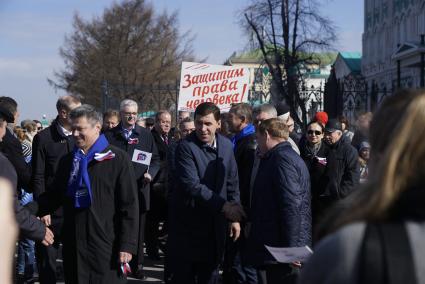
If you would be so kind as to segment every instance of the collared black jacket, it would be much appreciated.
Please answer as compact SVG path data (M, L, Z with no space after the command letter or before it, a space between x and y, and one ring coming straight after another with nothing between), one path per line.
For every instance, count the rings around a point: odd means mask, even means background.
M140 163L132 162L139 191L141 191L143 200L140 200L140 212L148 211L150 208L150 189L149 184L145 185L144 182L144 173L148 172L152 177L154 179L158 172L160 167L160 161L157 148L152 135L150 131L140 126L136 125L132 132L131 138L137 138L138 140L137 144L129 144L123 133L121 124L120 124L114 128L109 130L104 133L109 143L125 151L129 156L131 160L135 149L150 153L152 153L152 159L149 167Z
M161 135L155 128L151 130L151 131L153 138L155 141L156 147L158 150L160 165L158 173L153 181L154 186L156 184L167 187L168 179L168 165L167 160L168 152L168 148L171 143L173 143L173 139L170 133L167 134L168 138L168 146L162 139Z
M261 160L254 184L252 196L251 217L252 224L247 243L246 259L247 263L257 266L266 265L274 262L272 255L268 253L264 245L275 247L301 247L307 245L311 245L311 208L310 179L307 167L301 158L292 148L291 144L285 141L278 144L264 154Z
M30 214L30 212L19 204L17 196L17 192L18 191L14 190L14 205L16 219L19 227L20 233L22 236L36 241L42 241L44 238L46 229L44 224L33 215ZM12 185L15 190L17 186L17 174L13 166L7 158L0 152L0 177L7 179Z
M175 266L179 262L207 261L211 263L220 263L223 257L225 241L228 235L228 223L222 212L222 208L225 202L240 202L239 190L238 171L230 140L220 134L216 135L217 148L215 149L201 142L194 131L184 139L180 141L177 147L175 161L176 183L169 197L169 220L167 252L170 262L170 266Z
M17 189L23 188L29 192L33 192L30 186L31 172L31 166L27 163L25 161L23 154L22 145L20 141L13 135L9 128L6 128L6 133L2 140L0 143L0 149L16 170L17 176L18 177L17 184Z
M325 175L327 179L327 183L323 195L329 197L334 200L338 200L347 196L358 186L360 178L360 166L358 160L358 154L356 149L345 140L345 136L340 139L336 144L330 146L327 158L327 165Z
M60 129L60 128L57 118L49 127L41 131L34 137L32 155L32 177L31 182L35 199L37 199L43 192L57 189L52 187L53 182L58 170L58 165L61 158L72 151L74 147L74 140L72 136L65 136ZM52 214L52 225L56 228L60 228L62 215L62 210L61 208Z
M256 141L255 134L252 134L242 138L236 142L236 146L234 150L235 157L237 164L238 168L239 184L241 204L244 206L245 210L249 211L250 203L250 195L251 197L250 188L250 183L252 172L256 151L257 145Z
M64 217L63 234L62 238L66 283L127 283L126 279L119 277L119 271L120 267L118 262L119 252L127 252L135 255L137 248L137 236L139 220L137 196L137 188L133 168L127 154L119 148L109 145L101 153L111 151L115 154L114 158L101 161L92 160L87 167L93 199L91 205L87 208L74 208L74 198L67 194L67 187L73 160L73 153L69 153L60 159L59 163L58 172L53 183L58 190L53 190L42 194L36 202L30 203L30 208L41 216L50 213L63 205Z

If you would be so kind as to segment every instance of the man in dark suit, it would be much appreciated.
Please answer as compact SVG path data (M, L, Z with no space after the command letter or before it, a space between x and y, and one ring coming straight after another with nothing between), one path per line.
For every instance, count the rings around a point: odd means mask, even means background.
M215 284L218 280L218 266L222 261L226 237L230 236L236 241L240 236L240 221L243 216L243 210L239 203L239 192L237 166L235 161L231 142L225 137L216 133L220 125L220 111L217 106L209 102L199 104L195 112L195 131L181 141L177 148L176 159L176 168L177 186L173 188L170 198L170 214L167 250L171 283L176 284L196 283L201 284Z
M127 283L126 274L128 264L137 250L137 235L139 220L138 212L137 188L134 171L127 153L109 143L101 132L102 120L102 115L96 111L94 107L89 105L83 105L71 110L70 116L75 146L74 150L62 157L59 163L53 186L59 189L43 193L36 202L30 204L33 211L42 216L55 211L58 207L63 206L64 217L63 240L65 283L114 283L119 284Z
M15 168L4 154L0 151L0 177L5 178L12 186L14 197L14 211L21 235L32 240L38 241L42 241L45 246L52 244L54 236L50 229L48 228L25 208L20 205L17 198L17 189L18 177ZM0 104L0 143L2 143L7 131L7 123L13 123L15 119L14 115L7 108Z
M104 133L110 144L120 148L126 152L132 161L138 188L139 208L139 219L138 242L138 247L137 254L130 263L135 276L140 279L144 279L143 268L144 256L143 249L143 244L145 236L145 228L146 212L150 210L150 183L157 174L159 169L159 159L158 152L154 140L150 131L136 124L138 110L138 106L136 102L132 100L126 99L121 102L120 109L121 123L117 126Z
M256 151L257 145L255 135L255 128L252 122L252 110L250 105L245 103L232 105L228 116L229 128L234 135L232 139L233 147L238 170L240 195L241 203L249 217L251 199L250 182ZM227 243L225 260L227 264L223 273L223 283L228 284L255 284L258 282L256 269L245 262L246 241L244 233L236 243L232 242ZM248 231L250 223L242 224L242 229Z
M23 154L22 145L13 132L13 128L18 120L19 116L18 105L16 101L12 98L3 96L4 97L0 97L0 105L4 107L7 111L13 115L14 120L8 123L5 135L0 143L0 149L3 154L7 157L14 167L18 175L18 188L24 188L28 192L32 192L32 189L30 188L31 170L31 166L25 162Z
M74 96L66 95L57 100L56 107L58 115L49 127L41 131L34 137L32 157L32 186L36 200L44 192L58 189L51 186L58 170L58 165L61 158L72 151L74 147L74 141L71 130L71 124L69 119L69 115L72 110L81 105L80 99ZM63 220L63 213L61 207L58 210L51 214L42 217L41 219L46 225L51 227L56 237L55 242L52 246L46 247L39 245L36 246L37 263L39 272L39 280L41 284L48 283L56 283L56 260L58 256Z
M146 239L146 250L149 257L153 259L159 259L159 255L158 251L160 244L158 239L160 235L159 228L159 223L164 220L164 224L162 234L166 234L166 223L165 221L167 213L167 207L168 177L168 172L167 155L169 146L172 142L172 135L170 134L171 124L171 115L168 111L162 110L155 115L155 125L151 132L154 138L158 151L160 159L160 169L157 175L152 182L151 209L147 216L146 226L147 230Z

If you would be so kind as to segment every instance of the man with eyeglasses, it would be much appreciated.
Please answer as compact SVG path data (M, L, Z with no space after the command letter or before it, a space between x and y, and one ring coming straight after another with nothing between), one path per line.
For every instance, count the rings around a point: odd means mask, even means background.
M341 123L336 119L330 119L326 125L324 133L324 140L330 147L330 149L327 157L326 172L328 183L325 185L323 193L319 197L322 207L326 210L337 201L346 197L355 189L359 182L360 176L360 170L358 160L358 154L355 148L348 142L344 140Z
M105 132L105 135L110 144L118 147L127 152L133 164L138 188L139 208L138 251L130 263L132 270L134 276L139 279L144 279L143 266L144 261L143 244L145 236L145 230L146 212L150 210L150 183L159 171L159 157L157 148L152 135L150 131L136 124L138 113L138 103L130 99L124 99L120 105L120 114L121 122L115 127Z
M36 123L37 131L38 132L42 130L43 128L42 123L38 120L33 120L34 123Z

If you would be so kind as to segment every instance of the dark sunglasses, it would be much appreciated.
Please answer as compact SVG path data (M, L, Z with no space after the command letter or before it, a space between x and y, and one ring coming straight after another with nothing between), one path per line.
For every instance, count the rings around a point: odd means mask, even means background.
M322 132L320 131L307 130L309 131L307 133L310 135L314 134L317 135L317 136L322 134Z
M42 130L42 127L37 127L37 130Z

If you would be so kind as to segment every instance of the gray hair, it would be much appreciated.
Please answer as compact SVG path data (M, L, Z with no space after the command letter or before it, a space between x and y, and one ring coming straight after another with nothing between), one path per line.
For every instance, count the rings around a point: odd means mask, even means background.
M161 115L166 114L170 115L171 117L171 113L169 111L165 110L159 110L155 115L155 122L158 122L160 119Z
M271 116L273 117L277 117L277 111L275 107L273 105L269 104L264 104L255 108L255 114L263 113L267 113Z
M127 107L131 107L136 106L134 107L138 108L138 106L137 102L131 99L123 99L125 100L121 101L120 106L120 111L122 111Z
M56 104L56 107L57 111L64 110L68 111L71 109L71 105L74 104L80 104L81 102L80 98L76 96L70 95L66 95L59 98Z
M86 104L84 104L72 110L69 115L70 119L73 120L78 119L76 118L86 117L87 120L91 122L92 126L98 123L102 126L103 122L102 114L96 110L93 106Z

